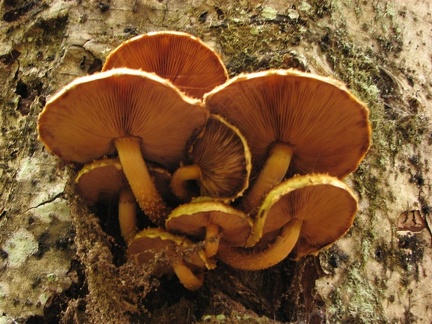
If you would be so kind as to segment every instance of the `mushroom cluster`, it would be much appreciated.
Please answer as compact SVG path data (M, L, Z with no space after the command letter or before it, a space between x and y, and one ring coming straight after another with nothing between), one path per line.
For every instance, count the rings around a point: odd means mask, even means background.
M333 243L351 227L357 210L357 197L342 180L357 168L369 148L371 131L367 107L353 96L344 85L332 79L292 70L273 70L241 75L229 79L225 66L217 54L197 38L181 32L156 32L139 36L126 41L109 54L101 72L74 80L49 100L39 116L38 123L39 138L50 152L80 168L75 181L77 191L89 205L114 200L118 203L118 215L121 234L127 245L127 256L138 264L154 262L157 276L173 271L185 287L192 290L202 287L205 272L216 267L216 259L238 269L255 270L268 268L288 257L297 260L309 254L314 254ZM154 224L146 228L139 228L137 214L146 216Z

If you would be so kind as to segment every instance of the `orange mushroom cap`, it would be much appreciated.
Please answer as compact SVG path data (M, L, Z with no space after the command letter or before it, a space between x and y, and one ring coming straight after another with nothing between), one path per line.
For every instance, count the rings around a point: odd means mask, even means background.
M188 289L195 290L201 287L203 283L203 269L211 269L215 267L213 260L207 258L203 250L185 237L176 235L159 228L147 228L138 233L130 243L128 249L128 256L138 264L143 264L151 261L158 254L162 253L164 257L164 261L156 270L160 276L169 271L169 266L173 269L182 284Z
M76 188L78 193L86 200L88 204L93 205L98 202L107 201L114 201L118 202L118 216L121 233L127 243L137 232L137 222L136 213L137 203L124 174L120 163L118 159L104 159L98 160L84 166L80 171L75 179Z
M161 223L170 211L154 186L146 165L144 159L156 162L169 169L175 169L185 157L187 143L191 137L199 133L204 125L208 115L198 100L186 96L167 80L150 73L123 68L116 69L77 79L65 87L48 102L39 116L38 123L39 138L49 150L67 162L86 163L117 151L126 177L140 206L153 222Z
M352 95L342 83L332 79L291 70L270 70L235 77L205 95L204 100L206 107L213 113L221 115L238 128L247 140L252 154L252 178L259 174L257 179L245 197L246 209L252 210L258 206L261 199L271 188L286 177L296 174L325 173L342 178L356 169L370 147L371 127L368 119L369 113L367 107Z
M223 116L240 130L247 140L252 154L253 167L256 171L261 167L272 144L285 143L292 147L294 152L290 166L290 174L325 173L341 178L355 170L369 148L371 128L368 118L369 112L366 106L353 96L343 84L333 79L291 70L271 70L234 77L205 96L205 105L213 113Z
M302 222L298 241L292 252L292 258L298 259L305 255L317 252L334 242L346 232L352 226L357 210L357 198L349 187L343 182L334 177L323 174L311 174L307 175L297 176L284 181L269 192L265 198L258 211L254 226L253 233L248 241L250 246L259 240L261 236L278 230L286 224L294 220Z
M89 205L93 205L100 201L106 201L119 199L118 198L120 191L129 187L127 180L122 170L122 167L118 159L104 159L100 160L97 160L89 164L86 164L78 173L75 179L75 183L77 191L86 201Z
M219 240L219 235L221 240L233 246L244 246L251 232L252 222L245 213L232 207L216 201L203 201L199 199L196 201L182 205L173 210L166 221L165 226L170 231L176 232L207 240L217 240L217 242L205 242L215 246L216 250L207 256L211 256L216 253ZM213 233L213 226L215 226L214 235L208 235L209 228Z
M227 80L228 76L226 69L219 56L210 48L199 39L186 33L170 31L163 31L161 32L153 32L138 36L126 41L110 53L103 67L103 71L114 68L123 67L142 70L155 73L164 78L168 79L181 90L190 96L197 98L201 98L203 94L213 89L214 87L223 83Z
M253 233L248 240L248 246L253 246L264 234L274 232L274 241L264 247L260 246L246 249L233 247L221 244L218 254L219 259L230 266L246 270L259 270L275 265L290 255L293 259L297 260L308 254L315 253L333 243L349 229L353 222L357 209L357 199L348 187L341 181L334 177L320 174L321 175L304 175L291 178L283 182L269 192L258 211L258 217L254 225Z
M77 175L75 181L77 191L86 201L90 206L102 201L114 200L118 198L119 192L124 189L130 186L123 172L123 168L120 162L117 158L108 158L106 159L96 160L91 163L84 165ZM175 198L170 191L169 186L171 175L167 170L153 163L148 163L148 169L156 188L161 194L164 200L175 201Z
M187 164L181 167L174 172L171 182L171 186L174 192L177 196L185 201L189 200L193 197L198 195L217 199L228 202L242 195L248 186L251 167L251 158L248 146L244 137L237 128L233 126L221 117L216 115L211 115L207 121L206 125L203 131L195 140L189 150L189 159L192 164ZM199 193L191 186L187 186L190 180L194 181L199 188Z
M87 163L115 152L114 138L135 137L140 139L140 146L144 157L169 169L175 169L181 160L185 159L186 145L190 138L199 133L206 122L207 113L197 100L185 96L168 81L151 73L128 69L116 69L79 78L66 86L48 101L38 119L39 138L49 150L67 162Z

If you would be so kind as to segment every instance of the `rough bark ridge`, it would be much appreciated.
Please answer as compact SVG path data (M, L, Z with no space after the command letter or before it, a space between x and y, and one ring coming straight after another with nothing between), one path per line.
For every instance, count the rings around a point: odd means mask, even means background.
M299 1L172 1L141 0L119 1L4 0L0 5L0 109L1 122L0 153L0 318L2 322L54 323L141 322L157 323L180 322L359 322L432 322L432 312L428 302L432 296L431 203L431 174L429 160L432 138L430 119L432 110L431 45L432 5L426 0L412 2L315 0ZM252 272L236 271L222 265L207 275L204 287L196 292L190 292L181 287L175 278L150 276L152 264L145 268L137 269L125 261L122 243L107 205L91 211L75 195L71 180L76 172L73 166L63 166L38 143L36 131L37 116L49 96L75 78L99 70L108 52L125 40L135 35L156 30L180 30L198 36L221 53L231 75L271 68L294 68L332 76L345 82L370 108L374 134L374 144L367 158L349 181L361 197L361 207L354 226L346 236L317 257L309 257L297 263L286 261L266 271Z

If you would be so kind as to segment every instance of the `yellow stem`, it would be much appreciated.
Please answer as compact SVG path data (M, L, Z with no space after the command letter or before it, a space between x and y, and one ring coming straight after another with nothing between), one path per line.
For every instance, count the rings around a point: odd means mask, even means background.
M184 201L188 201L192 198L190 193L188 187L187 181L193 180L197 181L201 180L201 171L199 166L195 165L186 165L188 166L183 166L177 169L172 176L171 180L171 184L170 184L172 192L180 199Z
M217 253L219 246L220 237L220 233L219 226L215 224L210 224L206 226L205 248L205 252L208 258L209 257L213 257Z
M204 277L202 274L198 275L195 275L192 271L187 265L184 261L180 260L181 261L177 261L173 262L172 266L175 273L184 287L190 290L197 290L203 285Z
M290 164L293 153L292 147L284 143L277 143L270 150L266 161L257 178L243 200L243 206L247 213L256 209L264 196L275 186L283 180Z
M119 219L121 233L126 243L128 243L134 237L137 232L136 206L136 201L134 196L132 192L129 187L125 188L120 192L118 209Z
M247 251L229 246L223 245L220 246L218 256L221 261L235 268L246 270L259 270L268 268L278 263L287 257L294 247L299 237L302 225L302 221L298 220L292 220L283 227L281 232L275 240L266 250L257 252L253 250Z
M140 207L149 218L155 223L159 225L163 223L170 211L157 190L156 189L141 153L140 143L140 139L135 137L123 137L115 140L115 144L123 170L133 193Z

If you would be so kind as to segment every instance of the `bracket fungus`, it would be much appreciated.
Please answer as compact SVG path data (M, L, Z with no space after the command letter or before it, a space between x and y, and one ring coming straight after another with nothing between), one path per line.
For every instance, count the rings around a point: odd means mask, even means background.
M169 210L154 185L148 171L145 160L153 161L169 169L174 169L184 157L186 144L192 137L200 132L206 121L208 114L198 101L186 96L175 87L169 81L150 73L123 68L115 69L89 76L82 77L75 80L50 99L39 116L38 124L39 138L51 152L67 162L87 163L95 159L112 154L117 151L123 170L140 207L153 222L161 223L168 214Z
M248 211L254 211L267 192L286 177L296 174L325 173L342 178L356 169L369 148L371 129L368 118L369 112L366 106L354 97L342 83L332 79L291 70L270 70L234 77L204 96L205 106L213 113L221 115L238 128L247 139L252 155L253 175L256 179L244 197L243 206Z
M176 235L159 228L147 228L138 233L130 243L128 249L128 256L138 264L143 264L155 259L156 255L161 254L164 259L155 270L160 276L166 273L172 268L182 284L189 290L196 290L202 286L204 278L203 271L207 269L211 269L215 267L214 262L205 255L204 251L195 244L183 236Z
M292 258L297 260L306 255L314 253L332 244L352 226L357 209L357 199L347 185L339 179L328 175L318 174L310 174L294 177L284 181L270 191L259 208L252 235L248 240L248 246L253 246L264 234L274 232L275 241L265 248L240 249L222 245L218 256L223 262L234 267L246 270L257 270L275 265L292 253Z
M219 56L210 48L199 39L191 35L185 33L172 31L162 31L160 32L153 32L137 36L124 42L109 54L103 67L103 71L114 68L125 67L136 69L140 69L149 72L154 72L158 75L169 80L182 91L191 97L200 98L207 92L211 90L218 85L222 84L229 78L225 67Z
M214 256L217 252L219 245L219 241L221 240L232 246L244 246L251 232L252 222L247 215L239 210L232 207L216 201L195 201L188 204L183 204L172 211L166 222L166 228L170 231L185 234L205 240L205 250L208 257Z
M192 164L184 165L179 168L173 173L171 181L171 188L175 195L184 201L188 201L195 196L204 196L222 200L227 202L233 200L242 194L249 184L249 179L251 168L251 159L249 149L245 139L238 129L233 126L217 115L211 115L207 121L206 125L203 131L196 139L189 150L189 157ZM199 186L199 192L196 192L189 183L193 181Z

